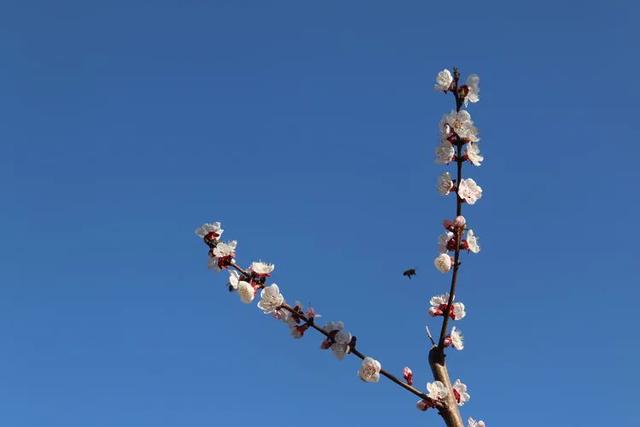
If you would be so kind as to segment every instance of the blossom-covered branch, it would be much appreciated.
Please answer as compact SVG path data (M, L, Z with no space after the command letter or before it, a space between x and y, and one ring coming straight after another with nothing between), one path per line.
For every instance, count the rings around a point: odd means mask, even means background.
M235 261L237 245L236 241L223 242L219 239L224 231L219 222L204 224L195 231L209 248L209 267L217 271L229 270L228 291L236 292L243 303L251 304L260 290L260 299L257 305L263 312L286 324L294 338L302 338L309 329L315 330L325 337L320 346L321 350L331 349L337 360L342 360L348 353L362 360L358 375L364 382L378 383L381 375L418 397L431 407L439 409L444 407L436 393L425 393L412 386L413 375L408 367L403 370L404 381L383 369L379 361L362 353L356 348L357 338L345 330L343 322L329 322L322 326L316 325L316 319L320 317L311 306L305 310L298 301L292 306L287 303L277 284L266 285L267 280L275 269L274 265L260 261L254 262L246 269L239 266Z
M463 319L466 315L466 306L461 302L455 301L462 249L477 254L480 250L479 241L474 231L469 228L466 220L462 213L462 204L474 205L482 196L482 188L471 178L462 178L463 163L468 162L475 166L480 166L485 158L480 154L478 129L474 124L468 111L461 108L479 101L479 76L470 74L465 84L460 84L460 74L455 67L453 73L446 69L441 71L436 78L435 90L454 94L456 107L454 111L444 116L440 123L440 144L435 148L436 163L448 165L454 161L456 174L455 181L447 171L438 177L437 186L439 193L444 196L454 193L456 207L454 220L446 219L443 223L445 233L439 237L439 254L434 261L435 267L442 273L452 272L449 292L431 298L429 312L431 316L442 316L443 320L438 341L433 346L429 353L429 362L445 406L440 412L449 427L462 427L463 423L458 407L463 405L470 397L466 385L458 380L452 384L445 361L445 349L450 346L457 350L464 350L463 335L455 325L449 332L448 326L449 322ZM468 423L470 427L484 426L484 422L469 418Z

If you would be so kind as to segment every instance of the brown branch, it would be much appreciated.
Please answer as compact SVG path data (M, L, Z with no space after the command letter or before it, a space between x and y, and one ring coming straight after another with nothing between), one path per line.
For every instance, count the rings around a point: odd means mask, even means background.
M439 402L433 401L424 393L403 381L398 378L384 369L380 369L380 374L406 390L417 396L421 399L433 402L434 406L439 409L445 407ZM330 333L326 332L323 328L317 326L313 320L300 313L292 308L287 303L279 307L299 317L305 324L319 332L326 337L330 339L333 339ZM349 349L348 353L352 354L362 360L364 360L367 356L355 348L355 340L352 340L353 348Z
M440 381L449 389L444 408L439 412L448 427L464 427L464 425L455 396L453 392L452 385L445 361L444 343L447 331L449 316L455 296L459 268L462 236L464 227L455 227L455 233L456 245L454 256L453 269L449 294L448 302L443 314L443 321L437 346L434 345L429 352L428 361L435 380ZM462 150L464 142L456 135L456 155L455 159L457 167L456 190L456 216L462 215L462 198L458 195L458 190L462 177L462 165L464 161ZM458 90L459 74L458 69L454 66L454 81L451 90L455 97L456 105L456 112L459 112L465 99L459 95Z

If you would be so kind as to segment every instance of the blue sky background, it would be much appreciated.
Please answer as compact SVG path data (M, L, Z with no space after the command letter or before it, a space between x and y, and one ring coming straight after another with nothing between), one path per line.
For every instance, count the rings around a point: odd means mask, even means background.
M223 220L226 237L239 240L239 262L261 259L277 263L274 278L289 299L312 303L327 320L343 320L359 340L359 347L395 373L412 366L420 388L430 379L425 360L428 347L424 331L428 297L445 290L449 279L431 267L441 220L453 214L454 200L435 193L435 177L445 169L433 163L439 117L452 108L452 98L431 91L437 71L455 65L481 76L481 102L470 109L481 131L485 166L465 170L484 187L484 199L464 212L484 245L481 255L464 258L459 293L469 312L459 326L466 335L466 350L450 355L450 371L469 385L472 398L462 412L486 420L489 426L638 426L635 392L640 378L637 303L639 297L638 166L638 5L634 2L606 2L246 1L3 1L0 8L0 236L0 426L21 427L278 425L441 425L437 415L414 410L415 398L391 383L363 384L357 377L358 359L337 360L318 349L321 339L315 333L295 342L284 326L225 292L226 275L206 270L206 249L192 232L204 220ZM414 265L419 269L416 280L404 280L400 272Z

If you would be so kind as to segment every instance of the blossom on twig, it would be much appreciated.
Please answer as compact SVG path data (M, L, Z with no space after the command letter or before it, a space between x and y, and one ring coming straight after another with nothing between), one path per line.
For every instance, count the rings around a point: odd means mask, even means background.
M435 161L439 164L449 164L454 158L455 154L455 150L453 146L450 142L445 139L443 139L440 144L436 147L435 152L436 157Z
M284 298L280 291L276 283L262 289L261 294L260 293L261 299L257 305L265 314L270 314L275 312L284 302Z
M446 309L449 297L449 292L442 295L434 296L430 299L430 303L429 314L434 317L439 316L443 316ZM451 307L449 311L449 317L454 320L459 320L465 317L466 313L464 304L460 302L454 302Z
M449 194L454 187L454 185L449 172L445 172L438 177L437 188L440 194L444 196Z
M473 253L480 253L479 239L475 234L473 230L471 229L467 231L466 239L464 242L464 248L467 249Z
M465 155L468 160L475 166L481 166L482 162L484 159L480 152L479 143L469 143L466 150Z
M471 178L465 178L467 179L462 179L458 186L457 190L458 196L470 205L476 204L474 203L482 197L482 188Z
M330 335L322 342L321 347L323 349L331 349L337 359L342 360L350 351L350 346L352 339L352 334L345 330L343 322L339 321L337 322L328 322L322 329Z
M434 264L437 270L443 273L450 271L452 264L451 256L446 253L442 253L436 257L434 261Z
M472 74L468 76L466 83L467 92L465 96L465 106L469 103L467 102L475 103L479 101L479 91L480 93L479 84L480 79L479 76L475 74Z
M445 384L440 381L436 381L427 383L427 392L428 390L427 396L431 399L435 401L441 400L447 397L449 392Z
M199 227L195 230L195 234L204 239L210 241L218 241L224 231L221 227L221 222L215 222L213 223L206 223Z
M440 123L440 128L441 138L455 143L457 137L464 142L475 142L479 141L478 130L474 125L469 112L465 110L458 111L453 111L450 113L443 116Z
M451 85L453 81L453 77L451 73L448 69L444 69L438 73L436 77L436 82L434 86L434 90L447 92L449 90Z
M359 376L363 381L376 383L379 381L380 375L381 366L380 362L370 357L365 357L362 362L362 364L358 372Z
M274 270L275 266L274 264L270 264L259 261L257 262L253 262L249 268L253 275L259 278L269 277Z
M470 399L470 395L467 391L467 386L459 380L458 378L454 384L453 384L452 388L454 396L459 406L463 405Z
M211 252L211 256L209 262L209 267L212 268L212 267L219 271L226 269L230 265L236 261L234 259L235 255L235 251L237 247L237 241L234 240L227 243L219 242Z
M237 290L239 282L241 281L240 276L238 272L234 270L229 270L229 277L228 282L229 290Z
M445 337L444 342L445 347L451 346L457 350L464 350L463 337L461 331L454 326L451 331L449 336Z
M253 286L249 283L244 281L238 281L237 291L242 302L246 304L250 303L254 300L255 296L255 290Z

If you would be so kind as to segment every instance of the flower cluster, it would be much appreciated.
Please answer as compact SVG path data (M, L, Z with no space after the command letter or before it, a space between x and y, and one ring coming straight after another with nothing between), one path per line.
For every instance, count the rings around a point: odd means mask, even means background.
M442 381L437 381L431 382L426 384L428 399L419 400L416 405L419 410L426 411L427 409L441 405L446 405L445 401L451 392L458 406L462 406L471 398L467 390L467 386L458 379L451 387L451 391Z
M441 256L457 249L464 249L474 253L480 252L479 239L472 229L467 229L465 227L466 221L463 216L458 216L455 221L445 220L443 223L446 231L440 236L438 241L439 255L434 262L437 269L442 272L448 272L452 264L452 261L447 261L446 257ZM466 229L466 238L462 239L458 247L457 236L463 234L465 230Z
M442 295L434 296L430 299L430 303L429 314L434 317L439 316L444 316L444 314L447 309L449 298L449 292ZM460 302L453 302L449 311L449 317L454 320L460 320L466 316L465 305ZM453 299L455 300L455 295Z

